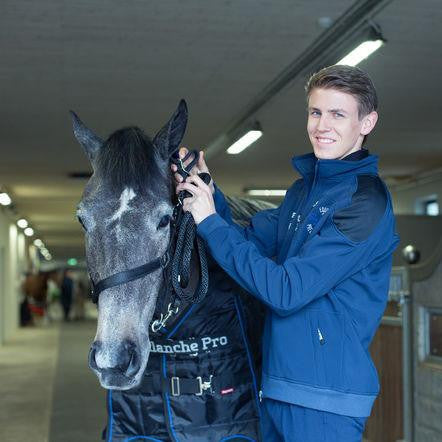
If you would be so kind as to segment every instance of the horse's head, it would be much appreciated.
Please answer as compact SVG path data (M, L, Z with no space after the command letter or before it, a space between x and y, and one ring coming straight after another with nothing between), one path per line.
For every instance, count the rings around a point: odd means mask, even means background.
M169 168L169 158L171 153L176 150L183 137L187 121L187 110L185 102L181 101L173 116L152 141L137 127L124 128L112 133L106 141L102 140L84 125L76 115L72 113L75 136L85 150L92 164L93 174L86 186L76 214L85 229L86 257L91 279L95 284L115 274L141 266L163 256L168 248L170 233L170 221L173 209L171 201L171 176ZM158 267L143 277L107 288L100 293L98 304L98 323L96 336L91 348L89 359L90 366L96 373L103 387L114 389L129 389L138 385L145 370L149 355L149 328L162 282L162 268Z

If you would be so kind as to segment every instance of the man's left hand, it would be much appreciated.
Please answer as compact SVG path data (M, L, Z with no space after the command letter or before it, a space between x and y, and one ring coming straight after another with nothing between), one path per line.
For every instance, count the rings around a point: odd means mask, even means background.
M184 190L189 191L193 196L183 199L183 211L190 211L197 225L206 218L216 212L215 206L211 190L208 185L205 184L201 178L196 175L192 175L187 178L185 182L177 185L177 192Z

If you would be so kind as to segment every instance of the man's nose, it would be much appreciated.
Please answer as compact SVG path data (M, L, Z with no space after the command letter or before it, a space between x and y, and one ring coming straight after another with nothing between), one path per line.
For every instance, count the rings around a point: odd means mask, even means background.
M323 115L319 118L317 126L317 130L321 132L326 132L330 130L330 127L328 119L326 116Z

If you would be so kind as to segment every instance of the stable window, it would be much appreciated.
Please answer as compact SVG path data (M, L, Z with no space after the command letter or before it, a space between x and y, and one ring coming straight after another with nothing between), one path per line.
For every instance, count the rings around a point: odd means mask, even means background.
M426 215L435 216L439 215L439 205L437 200L436 199L432 199L424 202L424 212Z

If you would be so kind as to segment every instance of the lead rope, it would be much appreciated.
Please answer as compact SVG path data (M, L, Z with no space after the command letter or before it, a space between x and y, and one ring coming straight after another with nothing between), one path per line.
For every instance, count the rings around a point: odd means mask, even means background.
M182 200L190 195L186 190L178 195L178 202L176 218L177 234L177 238L175 250L172 260L171 278L174 291L181 300L188 303L198 303L202 301L208 292L209 283L207 257L204 242L196 235L196 226L193 217L190 212L183 212L182 205ZM200 154L196 151L190 151L182 161L178 156L177 153L171 157L171 161L178 166L178 173L185 179L190 175L190 171L198 160ZM194 291L190 286L192 279L192 269L194 262L192 262L192 256L195 252L197 254L199 266L198 285ZM209 174L205 173L198 174L207 185L211 179ZM190 164L185 168L184 163L192 154L194 157Z

